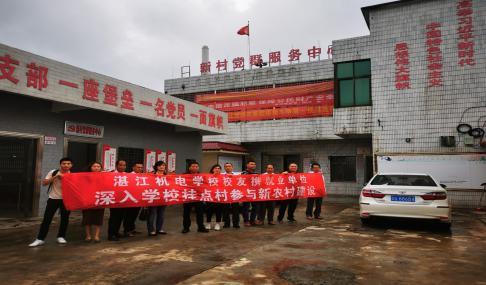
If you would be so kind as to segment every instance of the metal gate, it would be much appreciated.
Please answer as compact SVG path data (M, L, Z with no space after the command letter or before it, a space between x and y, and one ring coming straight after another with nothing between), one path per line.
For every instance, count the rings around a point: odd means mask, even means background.
M34 193L37 140L25 138L5 137L0 137L0 194L2 198L0 201L0 216L5 217L32 216Z

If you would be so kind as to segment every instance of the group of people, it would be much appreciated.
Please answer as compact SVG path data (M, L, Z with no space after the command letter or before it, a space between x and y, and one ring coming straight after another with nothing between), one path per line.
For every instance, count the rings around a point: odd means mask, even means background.
M298 203L298 199L290 199L288 200L233 203L192 202L183 204L183 226L182 233L186 234L190 231L191 223L191 210L195 209L196 214L197 232L207 233L212 229L216 231L229 227L240 228L240 214L245 227L263 225L266 217L268 225L275 225L274 218L276 203L280 203L277 219L278 223L283 223L287 211L287 221L291 223L296 222L294 214ZM28 246L33 247L43 245L55 213L59 210L60 214L60 224L57 236L57 243L66 244L66 234L69 222L70 213L63 204L61 182L63 175L70 172L74 162L69 158L61 158L59 168L50 171L42 182L42 186L48 186L48 198L42 222L36 239ZM108 221L108 240L117 241L123 237L131 237L142 232L136 231L136 222L138 217L146 219L148 236L165 235L164 222L165 206L153 206L145 208L110 208L110 215ZM82 211L82 224L85 229L85 242L100 242L100 229L103 224L105 209L87 209ZM310 220L315 219L322 219L321 214L322 198L307 198L306 218ZM224 163L223 168L218 164L211 167L210 173L216 175L234 175L232 163ZM165 162L159 161L154 164L152 174L157 175L167 175L167 166ZM240 174L256 174L256 161L248 160L246 164L246 169ZM186 174L199 174L199 162L193 161L188 166ZM127 162L119 159L116 163L116 172L122 173L126 172ZM96 161L88 166L88 171L95 172L102 172L102 165ZM135 163L132 167L132 173L143 173L143 163ZM298 169L297 163L289 163L288 170L282 173L297 173ZM266 164L264 175L275 175L273 164ZM317 163L312 163L310 172L321 173L321 166ZM123 224L123 233L119 232Z

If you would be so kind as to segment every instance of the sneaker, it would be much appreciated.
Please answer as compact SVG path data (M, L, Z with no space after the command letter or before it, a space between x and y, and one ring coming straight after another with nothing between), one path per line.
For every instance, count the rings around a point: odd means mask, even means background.
M205 225L205 229L208 230L212 229L211 228L211 224L210 223L206 223Z
M311 216L307 216L306 219L309 220L313 220L313 217Z
M156 232L160 235L165 235L168 233L163 230L160 231Z
M40 246L45 244L46 243L42 240L36 239L35 241L30 244L29 243L29 247L35 247Z
M324 219L320 216L316 216L315 219L321 220Z
M60 237L57 238L57 243L60 244L65 244L68 242L64 239L66 238Z
M220 231L221 229L220 224L218 223L216 223L214 227L215 232L216 231Z

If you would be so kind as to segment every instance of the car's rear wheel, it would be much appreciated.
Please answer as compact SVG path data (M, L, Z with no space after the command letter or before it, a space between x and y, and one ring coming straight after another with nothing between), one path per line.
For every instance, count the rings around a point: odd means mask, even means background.
M371 222L371 217L367 218L360 217L362 218L360 218L361 220L362 225L370 225L372 221Z
M439 225L440 229L444 230L445 231L449 231L451 229L451 225L453 225L449 222L447 223L440 223Z

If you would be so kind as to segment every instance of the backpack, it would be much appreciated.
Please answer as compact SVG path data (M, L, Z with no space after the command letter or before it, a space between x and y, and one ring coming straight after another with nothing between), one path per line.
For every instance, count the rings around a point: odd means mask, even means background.
M55 171L54 169L51 175L53 178L59 171L59 169L55 169ZM48 195L52 187L53 182L51 182L48 187L47 192Z

